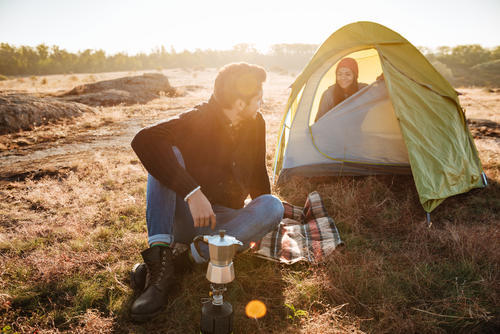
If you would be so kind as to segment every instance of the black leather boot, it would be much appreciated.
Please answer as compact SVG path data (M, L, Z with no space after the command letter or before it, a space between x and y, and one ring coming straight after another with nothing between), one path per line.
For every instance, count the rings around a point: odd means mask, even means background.
M130 272L130 287L136 292L142 292L146 286L147 276L147 268L146 263L136 263ZM186 272L192 270L194 265L189 258L189 252L188 250L175 253L175 249L174 252L173 262L174 266L176 275L177 276Z
M174 274L173 255L170 247L156 246L146 250L141 253L147 267L148 277L145 290L142 293L134 302L131 308L131 316L134 321L145 321L155 316L160 313L166 303L167 296L174 279Z
M136 263L130 272L130 286L134 291L135 292L142 292L144 289L146 285L147 275L147 267L145 263Z

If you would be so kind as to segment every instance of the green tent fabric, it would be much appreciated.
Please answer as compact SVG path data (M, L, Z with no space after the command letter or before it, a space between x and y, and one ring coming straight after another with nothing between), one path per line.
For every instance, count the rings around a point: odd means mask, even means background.
M278 182L291 175L359 175L403 173L411 170L422 206L428 212L432 212L445 198L483 186L484 175L477 151L467 125L456 91L451 86L415 47L398 34L382 25L370 22L356 22L340 29L329 37L320 47L309 63L294 82L280 129L274 165L274 176L278 176ZM376 71L383 71L384 80L375 82L331 110L315 124L313 120L323 91L331 83L336 63L347 56L357 59L360 66L360 77L373 82ZM382 116L390 122L391 114L397 129L377 125L368 126ZM398 150L398 154L390 155L390 149ZM335 136L339 133L344 131L345 135ZM400 150L406 148L407 153Z

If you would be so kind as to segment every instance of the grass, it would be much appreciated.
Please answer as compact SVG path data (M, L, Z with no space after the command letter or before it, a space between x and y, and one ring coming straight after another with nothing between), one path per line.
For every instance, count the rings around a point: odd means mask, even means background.
M300 199L303 195L298 189L318 189L325 199L326 205L337 221L338 227L347 245L343 251L335 254L323 268L324 281L328 282L324 288L331 304L349 303L345 309L363 318L373 319L364 323L362 329L375 332L421 332L494 331L500 324L498 320L498 290L495 286L498 281L499 246L490 241L498 239L498 214L499 206L496 199L500 198L500 186L496 182L486 189L449 199L433 214L434 226L429 230L424 222L424 214L419 204L410 178L392 177L368 177L364 178L345 178L331 184L325 184L323 179L316 182L297 180L282 192L282 196ZM479 199L490 198L496 204L476 206Z
M498 246L491 242L498 236L498 206L495 201L500 197L500 187L494 182L489 188L447 200L436 212L433 228L428 229L409 178L368 178L346 178L325 184L323 180L296 180L278 193L291 202L300 203L309 190L316 189L322 194L329 212L334 216L347 246L322 265L312 267L302 264L286 267L244 255L236 260L237 280L230 285L226 297L236 307L235 320L241 332L301 332L333 332L334 327L372 332L486 332L499 326L495 312L498 308ZM131 160L128 152L107 153L83 162L65 178L47 177L14 185L20 201L17 213L11 212L3 219L2 232L12 238L0 244L2 259L2 291L8 295L9 306L2 315L2 323L24 333L39 328L73 331L88 325L82 323L90 311L94 320L111 324L116 331L161 329L167 331L182 328L186 333L196 330L199 308L199 298L207 295L208 287L202 267L184 276L177 293L172 296L166 311L153 323L140 326L130 322L128 311L133 296L126 284L128 271L145 245L144 198L145 189L143 171L118 162ZM243 316L244 305L251 299L261 299L268 307L268 316L257 322ZM9 219L17 219L16 229L4 227ZM480 216L473 207L482 202Z
M496 333L500 327L499 265L500 163L499 152L487 149L487 141L479 141L480 155L491 185L446 200L432 215L433 225L428 229L411 177L394 176L294 179L273 191L287 202L302 205L309 191L317 190L323 198L328 211L335 220L346 246L336 252L324 263L313 266L302 263L286 266L242 254L235 261L236 280L229 285L225 298L233 304L236 333ZM192 333L197 332L201 306L200 298L207 297L209 285L204 277L205 267L197 267L183 275L170 296L165 310L154 321L137 325L130 320L129 309L135 297L128 285L128 271L140 258L140 253L146 246L145 201L146 173L130 148L101 146L78 154L69 152L29 168L23 177L0 180L0 333L53 333L60 332L83 333L113 332L124 333ZM17 135L36 139L36 145L63 145L77 134L87 137L99 131L116 136L126 119L144 119L144 126L164 117L170 107L175 111L203 96L173 98L163 97L144 106L101 108L98 113L62 123L45 126ZM275 138L286 93L276 89L266 100L263 110L268 126L268 167L271 168ZM267 306L267 315L258 321L244 316L245 305L252 299L262 300ZM176 71L182 80L188 81L192 74ZM18 138L9 134L1 138L7 144ZM465 95L473 108L476 92ZM43 86L54 90L55 78ZM484 93L486 103L494 105L491 96ZM204 72L199 72L197 79L208 77ZM73 79L65 78L69 86Z

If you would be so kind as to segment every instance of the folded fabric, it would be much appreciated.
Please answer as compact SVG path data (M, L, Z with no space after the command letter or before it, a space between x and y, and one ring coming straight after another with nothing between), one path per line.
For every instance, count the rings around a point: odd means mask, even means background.
M283 203L285 210L283 219L276 229L270 232L260 241L256 243L251 252L257 256L287 264L292 264L299 261L307 261L312 263L316 263L320 262L330 255L338 246L343 244L336 226L333 219L329 217L325 209L320 195L315 191L308 195L306 202L304 207L295 206L285 202Z

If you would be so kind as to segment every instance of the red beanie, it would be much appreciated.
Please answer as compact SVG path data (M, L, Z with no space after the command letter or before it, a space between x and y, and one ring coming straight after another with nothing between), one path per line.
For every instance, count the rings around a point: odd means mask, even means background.
M344 67L350 69L353 73L355 78L357 79L358 77L358 65L356 61L352 58L346 57L348 58L344 58L338 63L336 71L338 71L339 68Z

